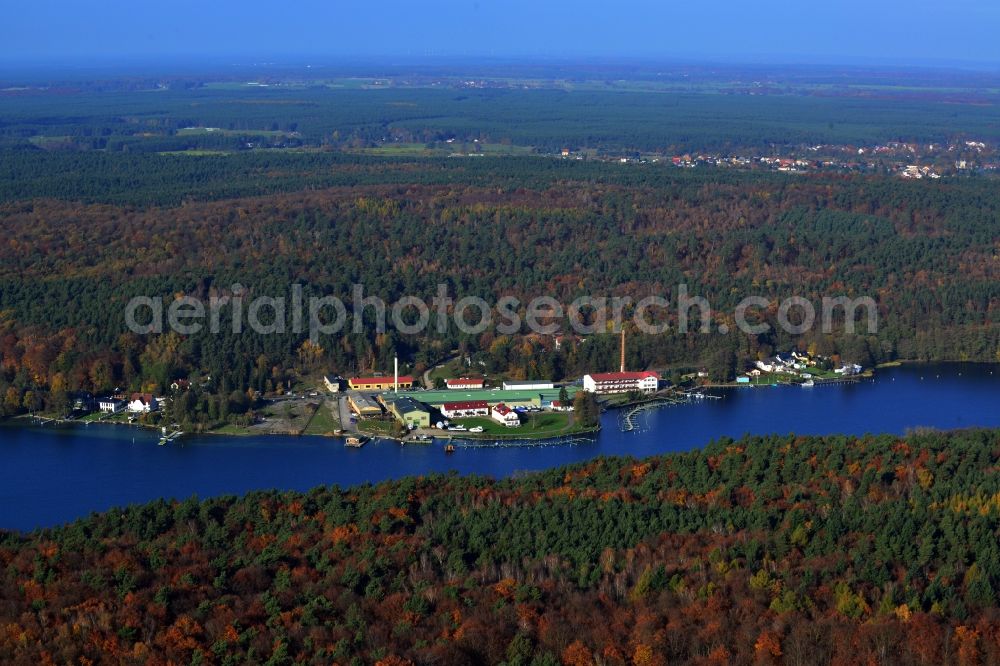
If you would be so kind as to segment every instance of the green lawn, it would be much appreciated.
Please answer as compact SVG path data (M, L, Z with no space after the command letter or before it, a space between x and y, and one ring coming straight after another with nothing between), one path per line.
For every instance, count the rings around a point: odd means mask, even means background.
M389 143L358 151L370 154L392 156L443 156L455 153L466 154L505 155L531 155L535 150L530 146L514 145L494 143L455 142L451 143L439 143L429 146L424 143Z
M177 130L176 136L197 136L210 135L233 136L259 136L274 137L285 136L290 133L278 130L259 130L255 129L239 130L231 130L219 128L197 127L190 127Z
M439 378L443 379L460 377L469 373L469 371L462 362L461 359L454 359L448 363L442 364L441 367L434 367L430 372L430 377L432 381Z
M477 427L483 427L483 433L468 433L470 437L542 438L555 437L583 430L569 424L571 414L559 412L538 412L521 414L522 425L517 428L509 428L487 417L477 417L453 420L453 423L463 425L468 428ZM467 433L460 433L464 437Z
M399 425L394 421L388 421L368 420L362 419L358 421L358 430L363 433L375 435L396 436L399 432Z
M209 431L213 434L217 434L237 436L243 436L250 435L251 431L245 427L230 423L229 423Z
M178 155L199 157L197 156L212 156L229 155L234 154L233 151L202 149L191 149L187 150L167 151L161 151L156 154L167 156L174 156Z
M330 434L341 428L338 416L333 413L336 408L336 403L330 404L324 401L318 408L303 431L303 434L314 435L321 435Z

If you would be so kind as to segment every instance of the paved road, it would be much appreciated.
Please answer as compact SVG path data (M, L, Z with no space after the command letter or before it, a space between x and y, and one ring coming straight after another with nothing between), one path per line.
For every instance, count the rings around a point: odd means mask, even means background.
M355 432L358 430L357 423L352 423L351 420L352 414L346 396L340 396L338 400L341 428L346 431Z
M452 355L437 363L430 366L423 374L423 384L425 388L433 390L434 386L430 376L431 376L432 371L442 366L450 363L459 358L459 355Z

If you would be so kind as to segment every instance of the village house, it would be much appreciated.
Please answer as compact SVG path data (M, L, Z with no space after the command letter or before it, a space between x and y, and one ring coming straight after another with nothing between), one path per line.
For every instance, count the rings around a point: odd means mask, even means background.
M103 413L107 413L112 414L121 412L125 409L126 403L122 400L112 397L104 397L99 400L98 403L99 410Z
M332 393L339 393L341 389L342 385L341 377L333 375L325 375L323 379L326 389Z
M159 406L156 398L148 393L132 393L129 399L127 410L133 413L147 413L157 411Z
M517 427L521 425L519 416L516 412L501 402L492 408L491 414L491 418L497 422L507 427Z

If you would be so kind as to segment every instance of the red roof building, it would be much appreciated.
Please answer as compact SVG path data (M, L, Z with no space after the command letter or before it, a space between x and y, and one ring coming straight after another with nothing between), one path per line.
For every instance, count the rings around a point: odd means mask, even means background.
M508 427L515 427L520 426L520 419L517 413L502 403L498 403L491 411L491 417L496 421Z
M391 375L387 377L357 377L349 379L349 387L354 390L376 391L385 390L390 390L394 388L394 379ZM398 377L398 386L405 389L412 388L414 381L413 377L408 375Z
M491 411L486 400L472 400L470 401L465 401L447 402L442 405L441 410L443 416L450 418L476 416L488 416Z
M626 372L598 373L585 375L583 381L584 389L593 393L600 394L625 393L632 391L636 391L644 393L652 393L659 389L659 376L656 372L645 371L643 372Z
M450 378L445 380L445 383L448 389L455 390L476 390L484 388L484 380L480 378L475 378L463 377L461 378Z

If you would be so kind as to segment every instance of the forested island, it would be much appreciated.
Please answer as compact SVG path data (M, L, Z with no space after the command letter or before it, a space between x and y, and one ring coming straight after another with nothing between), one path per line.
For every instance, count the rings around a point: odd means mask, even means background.
M113 662L142 664L439 663L578 664L880 663L951 664L994 663L1000 656L995 586L1000 582L1000 549L997 545L1000 431L973 430L856 437L757 437L712 442L702 450L648 459L605 458L507 480L437 475L351 488L321 487L305 493L259 491L240 498L156 502L109 511L59 528L0 537L0 661L12 664Z

